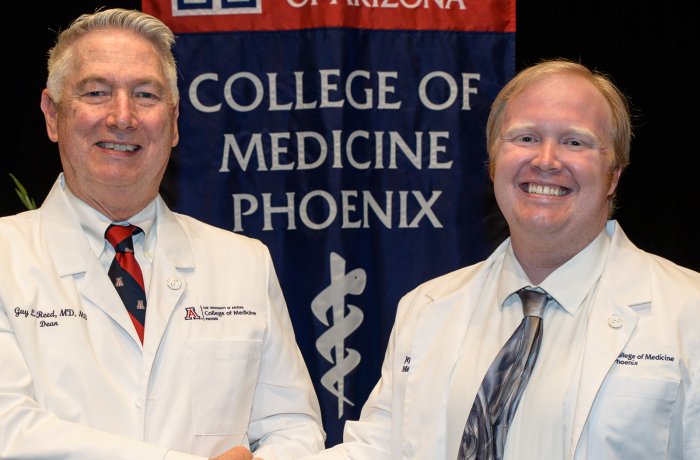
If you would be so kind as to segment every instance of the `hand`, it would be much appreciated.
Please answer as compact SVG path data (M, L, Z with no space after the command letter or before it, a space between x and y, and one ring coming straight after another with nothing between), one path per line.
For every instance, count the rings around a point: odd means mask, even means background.
M264 460L259 458L253 458L252 453L246 448L242 446L236 446L217 456L212 458L211 460Z

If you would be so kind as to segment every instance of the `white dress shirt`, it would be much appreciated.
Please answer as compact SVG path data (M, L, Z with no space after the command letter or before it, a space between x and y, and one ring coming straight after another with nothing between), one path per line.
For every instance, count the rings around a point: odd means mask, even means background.
M60 184L66 195L68 203L72 206L78 216L82 228L92 250L107 273L114 258L115 250L105 239L105 233L109 225L113 223L124 225L128 223L139 227L144 232L134 235L132 239L135 256L143 275L145 292L148 295L150 285L153 257L156 241L156 233L153 229L157 213L157 204L155 198L145 208L125 222L114 222L92 207L74 195L65 184L65 180L61 174Z
M508 432L505 450L505 460L564 458L570 447L567 443L571 438L573 411L568 414L566 408L574 408L578 392L582 357L586 339L587 325L592 302L603 267L610 240L604 231L599 236L582 251L546 278L539 286L553 297L546 307L543 319L543 337L537 361ZM497 290L497 301L505 308L519 307L520 302L517 295L508 295L521 288L531 284L514 255L511 247L507 248Z

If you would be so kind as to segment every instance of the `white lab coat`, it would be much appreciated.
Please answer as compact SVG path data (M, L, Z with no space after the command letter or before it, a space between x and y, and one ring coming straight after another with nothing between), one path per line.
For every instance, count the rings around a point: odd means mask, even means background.
M267 248L259 242L169 211L160 197L154 229L157 233L148 298L145 339L142 347L119 296L89 246L76 217L57 181L41 209L0 219L0 459L98 459L151 460L210 457L238 444L251 445L264 460L299 458L324 447L318 404L306 366L297 346L286 306Z
M572 407L563 408L571 417L572 439L565 443L571 447L567 454L553 453L549 459L601 460L644 459L700 460L700 275L636 248L613 220L605 227L612 239L607 261L589 319L579 392ZM475 308L483 294L487 274L506 249L505 241L487 260L427 282L405 296L401 301L379 381L364 407L359 421L346 423L343 444L311 457L315 460L346 458L355 460L394 459L456 459L459 444L472 401L490 362L474 376L464 367L469 351L479 350L479 344L469 344L469 323ZM615 362L621 352L649 355L635 365L622 365Z

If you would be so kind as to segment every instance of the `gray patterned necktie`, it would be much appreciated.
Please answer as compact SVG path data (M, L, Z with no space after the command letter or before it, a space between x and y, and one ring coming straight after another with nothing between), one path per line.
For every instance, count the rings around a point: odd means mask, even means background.
M547 294L527 287L517 291L523 305L524 318L519 326L505 344L486 373L469 415L460 444L457 460L501 460L503 456L507 432L535 363L540 346L542 334L541 320L545 306L551 297Z

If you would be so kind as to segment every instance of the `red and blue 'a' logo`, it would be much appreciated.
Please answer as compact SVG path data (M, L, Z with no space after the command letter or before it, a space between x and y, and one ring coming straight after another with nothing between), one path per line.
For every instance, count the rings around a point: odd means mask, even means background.
M171 4L173 16L182 16L211 15L215 14L220 15L259 13L261 12L261 0L178 0Z
M195 307L186 307L186 313L185 320L200 320L202 319L198 314L195 309Z

